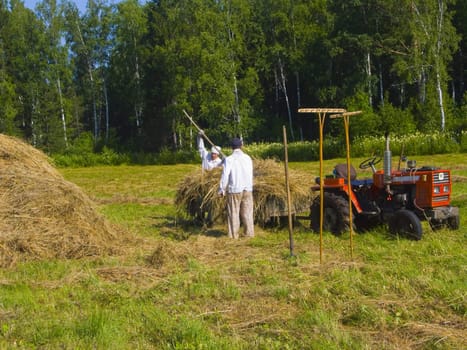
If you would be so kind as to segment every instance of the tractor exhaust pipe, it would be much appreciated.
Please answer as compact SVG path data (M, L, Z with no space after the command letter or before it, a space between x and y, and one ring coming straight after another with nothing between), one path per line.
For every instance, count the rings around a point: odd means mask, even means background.
M392 155L390 150L389 139L389 133L385 133L386 145L386 149L384 152L383 162L384 184L386 185L386 189L389 194L390 192L390 184L392 183L392 179L391 175L392 169L391 165L392 163Z

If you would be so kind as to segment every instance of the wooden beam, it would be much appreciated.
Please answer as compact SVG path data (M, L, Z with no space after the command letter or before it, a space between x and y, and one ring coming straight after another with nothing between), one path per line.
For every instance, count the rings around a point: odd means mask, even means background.
M332 119L342 117L346 117L360 114L363 112L361 111L354 111L352 112L348 112L337 114L330 115L331 120Z
M298 108L298 113L345 113L346 111L346 109L338 108L300 108L299 110Z

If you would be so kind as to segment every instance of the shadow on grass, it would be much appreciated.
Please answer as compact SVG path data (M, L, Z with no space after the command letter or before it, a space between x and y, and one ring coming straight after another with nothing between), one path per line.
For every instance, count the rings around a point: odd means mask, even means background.
M227 234L223 231L218 229L208 229L203 232L203 233L205 236L218 238L226 235Z
M201 235L218 238L227 234L224 231L207 225L200 222L195 219L189 219L172 216L166 215L168 216L152 216L155 222L150 227L158 231L162 237L166 237L175 240L180 241L187 240L190 236L197 235Z

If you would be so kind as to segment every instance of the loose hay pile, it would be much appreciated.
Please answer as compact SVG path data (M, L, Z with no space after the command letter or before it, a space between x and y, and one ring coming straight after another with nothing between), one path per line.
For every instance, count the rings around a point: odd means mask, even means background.
M115 229L96 211L94 203L75 185L65 180L50 164L46 155L29 145L17 139L0 134L0 267L6 267L23 260L55 258L77 258L113 253L117 236Z
M202 223L217 220L225 215L225 199L217 195L221 173L221 169L217 168L212 171L204 171L198 170L191 173L179 184L175 200L179 212L184 213L190 218ZM285 185L284 165L273 160L262 160L257 159L253 160L254 172L254 214L255 222L262 226L273 223L275 219L288 215L287 200L287 193ZM296 170L289 169L289 179L293 214L300 213L308 210L312 199L311 187L312 179L311 174Z

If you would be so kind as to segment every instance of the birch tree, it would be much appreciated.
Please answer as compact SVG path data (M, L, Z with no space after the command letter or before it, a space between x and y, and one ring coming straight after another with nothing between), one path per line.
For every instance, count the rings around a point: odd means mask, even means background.
M8 72L4 42L4 33L5 27L8 23L9 12L4 7L3 3L0 3L0 132L12 135L17 133L17 129L15 125L15 119L17 112L14 101L16 96L15 91L16 88Z
M454 101L458 104L460 104L464 97L466 90L467 54L467 1L456 1L454 9L455 11L453 19L453 23L460 38L458 49L454 56L453 67L451 77L453 85L452 92Z
M144 106L146 94L143 88L144 72L143 68L146 60L146 52L143 39L147 32L147 18L143 7L139 5L137 0L127 0L117 5L117 11L114 15L115 43L112 48L111 57L111 63L110 67L111 71L114 102L118 107L116 113L117 121L123 124L119 128L125 127L131 130L136 130L135 137L140 137L143 126Z
M446 90L447 76L446 68L456 47L456 37L454 29L450 22L450 17L447 7L449 0L433 0L433 1L418 3L418 1L411 1L411 8L415 20L413 29L415 46L420 46L420 50L416 50L416 54L426 55L427 62L427 66L431 67L434 76L439 109L441 131L445 130L446 117L445 114L445 102L444 91ZM424 66L422 65L422 72L424 73Z
M184 108L193 115L214 139L220 138L223 133L230 132L236 123L232 119L232 106L235 106L235 95L234 88L235 67L229 58L229 37L219 4L199 0L194 1L167 1L158 3L154 8L154 14L157 25L152 28L156 39L154 50L154 62L161 62L165 63L164 71L152 73L164 78L154 83L161 95L153 97L161 102L163 111L158 118L163 119L158 123L173 127L172 133L175 147L175 135L179 129L188 135L190 127L180 110ZM159 100L164 96L165 101Z
M109 63L109 55L111 44L110 39L111 29L110 25L111 21L111 7L104 1L100 0L96 1L92 0L88 0L86 12L81 17L75 5L70 2L66 3L66 7L65 12L67 20L67 40L73 53L73 58L75 69L75 82L78 86L79 92L84 98L87 107L87 113L90 117L90 124L92 128L94 139L97 142L101 136L102 122L104 119L104 127L108 125L109 111L109 102L106 98L107 83L106 79Z
M64 23L61 9L55 0L44 0L37 5L36 10L38 17L44 25L48 44L47 53L47 69L45 73L50 84L55 87L57 97L53 99L49 110L52 116L58 114L61 121L62 133L62 142L56 147L68 147L68 127L67 123L68 119L68 99L64 92L70 90L71 80L71 67L67 60L68 52L68 48L64 43Z
M41 146L44 139L43 127L47 115L43 113L43 108L41 95L47 92L47 83L43 73L46 69L47 62L43 58L45 54L44 34L43 26L31 10L25 8L21 2L12 1L10 14L2 30L5 58L5 70L15 87L17 118L18 126L26 138L35 146Z
M448 9L448 5L452 4L452 0L436 0L424 1L408 0L397 5L402 9L406 24L399 35L392 33L394 40L400 40L399 48L394 50L401 54L395 56L394 70L400 76L405 78L407 85L416 82L418 89L418 99L423 108L419 122L426 129L435 128L434 122L430 117L431 111L428 107L431 103L431 94L427 95L428 89L433 89L439 116L439 129L444 132L446 123L446 113L445 92L447 88L448 75L447 68L457 47L458 37L451 22L452 14Z

